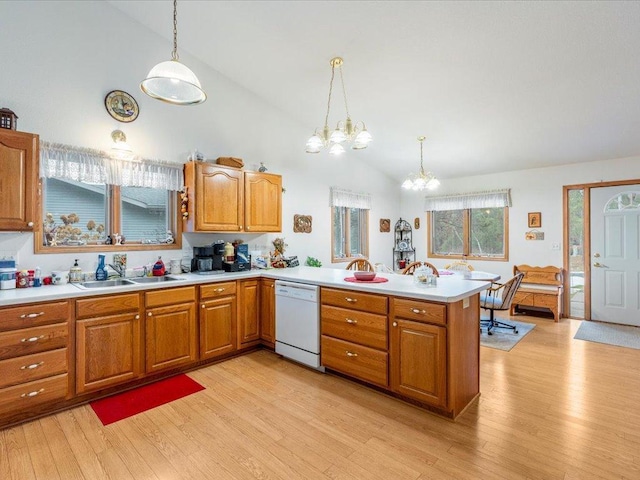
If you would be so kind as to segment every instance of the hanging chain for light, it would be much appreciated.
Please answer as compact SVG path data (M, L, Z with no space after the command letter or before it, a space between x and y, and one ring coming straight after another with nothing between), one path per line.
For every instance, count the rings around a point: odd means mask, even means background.
M330 111L330 105L332 94L332 88L334 79L335 67L335 58L331 63L332 66L330 83L328 99L327 106L327 112L325 118L325 129L328 129L328 119Z
M177 0L174 0L174 4L173 27L173 39L174 43L172 55L172 60L177 60L178 62L179 58L177 51Z
M346 91L343 78L342 63L344 62L340 61L339 65L340 71L340 77L341 81L344 100L345 107L347 118L350 118L347 101Z
M425 176L423 165L423 143L425 139L425 137L423 136L419 136L418 139L420 143L420 172L421 176Z

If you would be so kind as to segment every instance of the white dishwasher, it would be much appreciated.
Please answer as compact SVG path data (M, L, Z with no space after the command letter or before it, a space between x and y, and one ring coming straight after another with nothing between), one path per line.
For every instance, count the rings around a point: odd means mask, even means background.
M276 338L275 350L278 354L321 371L325 369L320 364L320 320L318 299L319 295L319 286L276 280L275 284L276 310L275 334Z

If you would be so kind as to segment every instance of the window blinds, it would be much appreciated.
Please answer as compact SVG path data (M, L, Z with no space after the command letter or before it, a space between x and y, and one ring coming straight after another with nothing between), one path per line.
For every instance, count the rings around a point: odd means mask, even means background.
M371 196L369 193L355 192L335 187L330 187L330 207L339 207L356 208L366 210L371 210Z
M511 207L510 189L499 190L460 194L441 196L431 196L425 197L425 211L440 211L457 210L479 208L492 208Z

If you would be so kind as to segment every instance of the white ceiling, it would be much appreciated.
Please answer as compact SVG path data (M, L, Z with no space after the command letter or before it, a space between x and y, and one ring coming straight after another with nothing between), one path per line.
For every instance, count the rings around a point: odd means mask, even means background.
M354 152L400 181L419 166L418 135L425 135L425 167L443 178L640 155L640 2L573 2L265 1L182 1L178 2L178 52L188 52L282 110L308 128L310 134L324 122L330 72L329 60L336 55L344 58L343 72L352 120L364 120L375 140L366 151ZM114 6L165 38L172 38L172 1L141 1L111 2ZM329 125L345 117L340 91L335 89ZM209 102L216 102L216 85L204 85ZM303 149L307 138L290 138Z

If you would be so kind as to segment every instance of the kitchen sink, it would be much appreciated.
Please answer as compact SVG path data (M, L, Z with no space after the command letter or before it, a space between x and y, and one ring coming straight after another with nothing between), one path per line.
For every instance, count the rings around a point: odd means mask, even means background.
M77 283L73 284L80 288L85 289L104 288L131 285L136 285L131 280L118 278L104 281L90 281Z
M146 283L160 283L170 281L177 281L181 279L172 277L165 276L157 276L153 277L140 277L132 278L131 281L137 283L145 284Z

